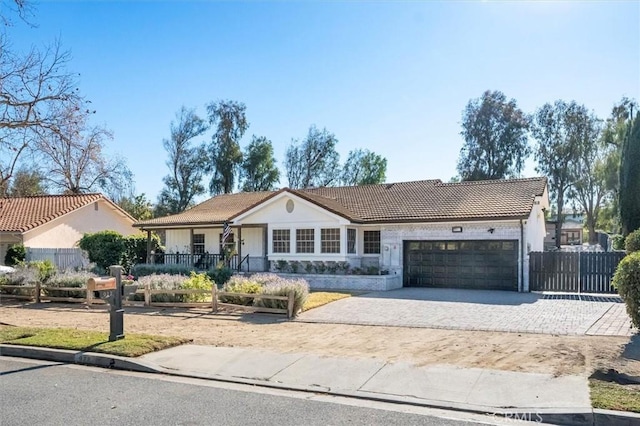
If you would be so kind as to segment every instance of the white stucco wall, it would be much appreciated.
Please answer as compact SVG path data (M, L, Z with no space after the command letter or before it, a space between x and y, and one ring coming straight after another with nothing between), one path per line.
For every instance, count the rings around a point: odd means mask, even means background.
M93 233L106 230L113 230L125 235L135 234L139 231L132 226L133 221L116 210L103 199L83 207L40 226L23 234L23 243L26 247L39 248L73 248L85 233Z

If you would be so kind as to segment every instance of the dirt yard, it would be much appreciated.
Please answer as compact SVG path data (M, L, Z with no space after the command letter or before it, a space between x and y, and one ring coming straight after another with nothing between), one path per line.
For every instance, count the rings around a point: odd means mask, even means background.
M277 315L228 313L215 315L205 310L127 308L125 316L125 332L180 336L192 339L194 344L234 347L254 347L283 352L303 352L329 356L345 356L410 362L417 365L444 364L505 370L550 373L557 375L573 374L590 375L595 368L613 369L640 377L640 361L621 358L620 354L629 342L628 337L565 336L410 328L324 324L313 324L289 321ZM19 326L60 327L108 331L109 323L107 310L104 306L90 307L57 304L35 305L6 302L0 306L0 323Z

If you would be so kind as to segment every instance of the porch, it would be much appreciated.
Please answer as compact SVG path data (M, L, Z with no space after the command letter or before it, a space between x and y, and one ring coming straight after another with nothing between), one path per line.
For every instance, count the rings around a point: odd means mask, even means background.
M268 262L266 257L247 254L242 257L238 254L233 254L229 255L210 253L197 254L181 253L153 253L150 258L152 264L176 265L186 266L198 270L207 270L222 266L227 267L235 271L244 272L263 272L268 270Z

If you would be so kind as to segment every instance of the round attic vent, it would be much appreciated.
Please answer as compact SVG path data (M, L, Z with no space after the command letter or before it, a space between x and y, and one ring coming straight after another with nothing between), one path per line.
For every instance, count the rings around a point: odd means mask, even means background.
M294 204L293 200L289 199L286 203L286 211L291 214L294 209Z

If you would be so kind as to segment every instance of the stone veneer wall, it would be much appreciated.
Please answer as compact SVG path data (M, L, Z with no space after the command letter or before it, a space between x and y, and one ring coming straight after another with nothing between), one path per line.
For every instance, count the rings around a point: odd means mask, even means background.
M314 274L285 274L277 273L284 278L304 279L308 282L311 289L344 290L373 291L384 291L402 288L402 280L400 275L336 275Z

